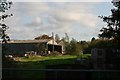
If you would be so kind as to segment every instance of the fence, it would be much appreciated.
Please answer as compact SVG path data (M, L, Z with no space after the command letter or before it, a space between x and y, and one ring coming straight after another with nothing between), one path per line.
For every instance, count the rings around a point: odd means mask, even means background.
M120 80L120 70L98 70L88 69L90 70L84 69L26 69L10 68L3 68L2 71L3 69L2 73L3 72L2 76L2 80L11 79L9 80L13 79L11 80L16 79L14 80L19 79L23 79L36 80L40 79L39 80L64 80L66 79L67 80L69 79L70 80L110 80L108 79L113 80Z

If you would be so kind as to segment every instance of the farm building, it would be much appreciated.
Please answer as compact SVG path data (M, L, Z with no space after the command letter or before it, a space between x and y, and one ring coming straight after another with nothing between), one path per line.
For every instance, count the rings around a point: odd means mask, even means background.
M42 39L38 40L12 40L7 42L9 43L3 44L3 53L5 53L7 55L11 54L12 55L17 55L15 54L20 55L24 55L26 53L31 52L35 52L37 54L44 53L49 54L47 53L51 54L50 53L55 51L61 53L62 53L62 45L57 44L56 42L51 39Z

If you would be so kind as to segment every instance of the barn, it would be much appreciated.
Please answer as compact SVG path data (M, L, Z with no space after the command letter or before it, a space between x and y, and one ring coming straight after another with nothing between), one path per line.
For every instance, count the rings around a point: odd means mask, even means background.
M24 55L26 53L31 52L39 54L41 52L46 53L44 54L48 54L49 51L49 53L52 52L56 52L54 51L61 53L62 53L62 48L63 46L59 44L58 44L54 41L51 39L42 39L38 40L14 40L8 41L8 43L3 44L2 48L3 46L3 53L5 53L7 55Z

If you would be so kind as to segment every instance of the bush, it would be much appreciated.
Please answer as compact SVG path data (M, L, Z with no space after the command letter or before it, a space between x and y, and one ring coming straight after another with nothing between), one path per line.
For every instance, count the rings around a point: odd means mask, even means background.
M50 56L56 56L63 55L59 52L56 51L52 52L49 54L47 55Z

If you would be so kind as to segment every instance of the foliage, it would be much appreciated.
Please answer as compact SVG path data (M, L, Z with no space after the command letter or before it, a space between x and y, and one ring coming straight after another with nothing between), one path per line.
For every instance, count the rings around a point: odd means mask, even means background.
M85 49L86 48L88 47L88 42L86 41L80 41L79 43L81 47L81 49L84 53Z
M47 56L58 56L63 55L59 52L57 51L53 51L55 52L51 52L50 54L47 54Z
M47 36L49 35L44 34L43 35L36 37L35 40L44 39L52 39L52 37Z
M42 54L46 53L46 47L45 43L38 43L36 46L36 51L41 54L44 53Z
M79 55L80 53L81 48L80 50L80 43L79 45L78 41L76 41L73 37L71 41L69 41L69 35L68 37L67 33L65 33L65 38L62 39L62 40L64 44L65 52L66 54L75 55Z
M116 45L117 43L119 48L120 42L120 1L116 2L118 1L114 1L112 2L115 7L114 9L111 9L112 14L108 16L98 16L102 19L103 19L104 22L107 23L107 27L104 27L99 31L103 33L99 34L100 39L101 38L114 39L116 43Z
M116 48L116 43L115 45L114 40L104 39L97 39L95 40L87 43L89 44L85 47L84 48L84 53L91 53L91 50L94 48Z
M63 44L63 48L65 53L68 53L69 51L69 44L68 40L66 40L66 35L65 33L65 38L64 36L61 40ZM68 39L70 37L68 36L67 36Z
M55 36L55 40L58 44L60 42L60 38L58 34L56 34Z
M9 15L4 13L6 12L6 11L11 8L12 2L2 1L0 3L0 13L3 15L0 15L0 22L1 20L0 27L0 36L2 40L3 43L8 43L6 42L10 40L10 38L6 33L6 31L9 27L4 23L3 23L6 18L13 16L13 14L9 14Z
M116 48L116 44L117 45L114 41L115 40L103 39L95 39L94 37L90 40L92 41L78 41L80 42L76 41L73 37L72 40L68 42L64 37L62 40L64 42L64 46L66 54L74 55L78 55L78 57L81 53L86 54L91 53L91 50L94 48Z
M69 35L68 37L67 33L65 33L65 37L62 39L64 46L65 52L66 54L75 55L80 55L82 53L80 52L84 52L83 51L87 46L88 48L88 42L84 41L79 41L79 42L73 38L71 39L73 40L69 40Z
M64 41L68 42L69 44L69 37L67 33L65 33Z
M6 11L9 10L11 8L12 2L10 2L6 0L2 0L0 1L0 37L2 39L2 43L7 43L7 41L9 41L10 40L10 38L6 32L9 27L4 23L5 19L7 19L9 17L13 16L13 14L6 14ZM6 50L6 47L4 47L2 46L2 50L3 52L2 52L2 67L5 68L7 67L7 68L9 67L10 68L10 67L14 67L15 66L13 61L11 62L10 59L7 58L4 56L4 52ZM4 50L4 51L3 51Z
M70 42L70 53L72 53L74 55L79 55L80 53L80 46L76 40L74 39L73 38Z
M94 36L91 40L91 42L95 41L95 40Z

